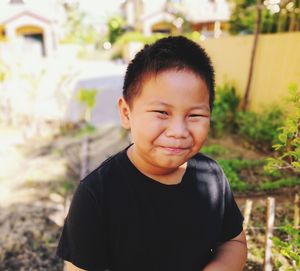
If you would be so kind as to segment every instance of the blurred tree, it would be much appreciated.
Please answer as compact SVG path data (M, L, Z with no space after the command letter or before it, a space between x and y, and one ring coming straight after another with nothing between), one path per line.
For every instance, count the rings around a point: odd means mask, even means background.
M108 39L111 44L115 43L118 38L125 32L125 22L122 17L118 16L110 17L107 23L109 32L108 35Z
M271 33L293 31L300 31L300 0L279 0L275 1L271 0L265 0L261 6L261 33ZM255 32L256 15L256 0L233 0L233 9L229 23L229 29L230 33L235 34L251 34Z
M234 8L229 22L229 29L230 33L235 34L250 34L254 32L256 13L256 0L235 0L233 4Z
M287 3L285 6L286 13L290 13L289 30L290 31L299 31L300 29L300 0L295 0Z
M92 24L88 22L88 18L87 14L81 11L78 4L71 3L67 4L67 2L64 6L67 16L67 20L65 26L65 37L61 41L67 43L87 44L91 44L95 43L98 35L96 29L92 25Z
M193 32L192 23L187 19L185 7L182 0L165 0L164 7L163 9L167 12L173 15L177 19L172 23L176 26L178 34L187 33Z
M262 13L261 11L262 7L262 0L257 0L256 7L256 16L255 27L254 40L251 53L250 66L249 71L246 88L243 99L242 104L242 111L246 111L249 103L250 87L251 89L252 77L254 68L254 64L255 58L258 42L258 40L261 29L260 29Z
M252 80L252 76L255 65L255 56L260 32L261 33L268 33L283 32L291 30L294 31L300 30L300 0L264 0L266 1L258 0L237 0L235 7L230 20L230 27L229 29L232 34L250 34L254 33L254 40L251 54L250 65L246 88L242 103L242 109L243 111L247 110ZM287 10L290 10L290 14L287 15Z

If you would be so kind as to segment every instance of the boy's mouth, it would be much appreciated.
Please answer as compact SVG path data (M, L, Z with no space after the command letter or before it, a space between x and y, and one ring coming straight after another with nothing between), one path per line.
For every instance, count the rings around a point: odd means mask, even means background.
M184 147L161 147L165 153L166 152L168 154L180 154L187 151L188 148Z

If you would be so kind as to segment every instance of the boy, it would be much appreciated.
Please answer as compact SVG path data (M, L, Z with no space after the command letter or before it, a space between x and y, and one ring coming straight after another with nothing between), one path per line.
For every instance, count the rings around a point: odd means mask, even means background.
M162 39L140 51L128 66L124 82L123 95L118 104L122 126L131 131L133 144L107 160L81 182L74 196L65 224L58 249L58 255L67 261L68 270L111 271L177 271L242 270L246 260L247 249L245 236L242 229L242 216L233 198L229 185L223 172L215 161L199 153L209 131L211 113L214 97L214 72L210 60L202 48L193 42L183 37L170 37Z

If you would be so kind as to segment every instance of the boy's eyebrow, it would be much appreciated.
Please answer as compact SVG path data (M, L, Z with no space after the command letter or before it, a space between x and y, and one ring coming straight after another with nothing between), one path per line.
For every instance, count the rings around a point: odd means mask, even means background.
M169 104L164 102L154 101L152 102L150 102L149 105L158 105L170 107L174 107L173 106Z
M200 105L192 107L191 109L194 110L192 109L197 109L204 110L202 109L209 111L210 111L210 109L208 105L204 104L200 104Z
M151 106L164 106L173 108L174 106L170 104L164 102L154 101L148 104ZM208 105L204 104L199 104L199 105L191 107L190 110L195 110L197 109L210 111L210 109Z

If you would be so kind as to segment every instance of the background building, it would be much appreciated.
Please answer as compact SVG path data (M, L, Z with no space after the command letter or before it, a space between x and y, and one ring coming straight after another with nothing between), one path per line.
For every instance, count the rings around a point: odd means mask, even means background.
M128 25L128 27L134 30L143 32L146 35L150 35L155 32L169 33L172 34L179 32L180 33L184 22L188 22L191 26L191 30L200 32L206 36L219 37L224 30L227 31L227 26L230 16L229 3L225 0L201 0L203 1L191 0L155 1L154 2L139 0L127 0L122 3L121 7L122 13Z
M0 31L1 51L5 50L6 54L10 51L12 55L17 52L21 52L38 56L50 56L56 48L58 40L61 35L59 25L61 25L64 19L64 10L59 0L45 0L41 1L37 0L12 0L3 2L0 5Z

